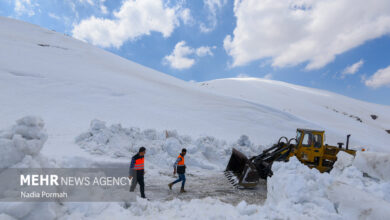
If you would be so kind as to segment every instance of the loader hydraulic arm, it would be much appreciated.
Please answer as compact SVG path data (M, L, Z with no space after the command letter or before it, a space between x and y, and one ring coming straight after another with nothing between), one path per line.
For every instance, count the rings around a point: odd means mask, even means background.
M250 160L255 166L256 167L259 174L260 178L265 179L269 176L269 177L273 175L271 168L274 161L286 161L293 155L296 145L292 144L291 142L296 140L295 138L291 139L288 142L286 137L281 137L278 142L278 143L271 147L263 151L263 153L257 156L251 158ZM283 142L282 139L286 139L286 142Z
M295 140L295 138L288 140L285 136L279 139L278 143L271 147L265 150L259 155L253 157L249 159L243 154L237 150L233 148L232 154L227 167L225 171L225 174L229 181L235 186L252 187L256 186L260 178L265 179L273 174L271 168L274 161L285 161L293 155L296 145L290 143ZM286 142L281 141L285 139Z

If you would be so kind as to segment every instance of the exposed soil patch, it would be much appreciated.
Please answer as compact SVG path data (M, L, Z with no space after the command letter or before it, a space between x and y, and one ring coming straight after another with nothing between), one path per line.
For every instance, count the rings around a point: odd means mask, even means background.
M39 45L37 46L44 47L49 47L61 49L66 50L67 50L69 49L64 47L52 45L40 43L36 45Z
M329 109L337 113L344 114L342 115L349 116L351 118L356 119L354 120L361 122L359 123L363 123L363 120L359 117L355 115L350 114L346 112L340 112L339 110L332 108L334 109L329 108L331 107L325 106L325 108ZM371 116L372 118L372 115ZM376 117L377 119L377 116Z

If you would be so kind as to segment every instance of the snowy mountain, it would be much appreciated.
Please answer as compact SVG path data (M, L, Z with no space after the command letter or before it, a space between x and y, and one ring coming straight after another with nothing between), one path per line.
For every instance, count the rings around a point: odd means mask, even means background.
M146 146L148 150L146 157L146 182L147 194L153 201L137 200L125 205L121 203L4 203L0 205L0 219L127 219L137 217L172 219L184 213L189 218L216 218L323 219L350 219L361 214L365 217L378 219L389 214L385 207L390 205L389 176L385 169L389 166L389 155L375 152L389 152L390 107L367 103L325 91L303 87L272 80L247 78L214 80L209 82L193 83L183 81L135 63L62 34L20 21L0 17L0 168L15 167L82 167L111 165L127 168L130 156L136 152L139 146ZM344 142L346 134L352 134L351 147L369 149L368 153L359 153L355 160L348 155L341 155L332 173L321 174L316 170L308 168L294 159L287 163L275 163L274 176L263 186L256 191L237 192L222 182L222 171L234 146L249 156L257 154L283 136L294 137L296 128L326 129L328 143ZM188 148L189 188L194 190L181 197L168 192L165 184L172 180L171 172L172 164L183 145ZM365 199L371 203L365 205L371 212L343 198L351 192L357 196L355 200ZM26 117L26 114L41 117ZM201 211L193 213L194 208Z
M348 134L352 134L352 145L359 145L375 151L389 151L390 149L386 144L390 141L390 136L388 132L390 125L390 107L361 101L326 91L299 86L283 82L265 79L253 78L232 78L228 79L221 79L199 83L199 87L206 88L215 93L222 94L253 103L264 105L293 115L302 120L310 122L316 125L315 128L325 129L328 139L329 144L336 144L336 142L344 142L344 137Z
M43 152L63 155L67 153L61 150L65 140L71 146L74 138L89 126L90 121L96 118L111 123L119 123L129 126L136 126L144 128L169 129L176 129L182 133L197 136L201 134L207 134L234 141L242 134L246 134L254 140L268 142L274 141L282 134L294 135L296 127L304 127L312 124L280 110L234 98L213 94L192 84L142 66L100 49L61 34L19 21L1 17L0 22L0 85L1 91L0 98L4 104L0 110L0 119L2 123L11 125L16 119L26 115L38 115L44 119L49 135L49 144L59 149L53 152ZM272 124L275 130L267 129Z
M195 84L186 82L142 66L67 36L26 23L6 18L0 18L0 78L2 103L6 103L0 110L0 119L4 125L11 124L17 119L26 115L37 115L44 118L49 135L48 145L55 145L59 150L48 152L44 149L44 153L66 154L61 148L64 141L71 146L74 137L87 128L91 120L95 118L109 122L144 128L175 129L184 134L195 136L206 134L229 140L235 140L244 133L258 144L269 145L281 136L295 136L295 129L299 127L326 129L329 143L344 141L346 133L352 133L352 143L379 150L385 150L383 143L390 141L390 136L384 132L385 125L389 123L390 107L375 105L358 101L327 92L310 89L273 81L259 81L227 80L219 80L209 83L223 94L210 93L207 89L201 88ZM362 117L365 123L360 123L341 113ZM369 118L372 113L380 117L375 121ZM367 136L367 131L376 134ZM237 82L243 82L242 87ZM255 82L262 83L255 86Z

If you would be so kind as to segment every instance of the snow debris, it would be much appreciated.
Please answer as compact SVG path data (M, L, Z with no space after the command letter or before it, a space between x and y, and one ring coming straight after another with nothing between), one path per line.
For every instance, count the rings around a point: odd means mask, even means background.
M334 165L332 170L331 171L332 175L340 175L345 168L351 166L353 162L354 158L354 156L345 152L341 151L337 154L337 160Z
M274 163L273 168L274 175L267 180L267 198L264 208L269 207L277 207L276 210L289 210L289 216L294 219L305 219L309 218L318 219L386 219L390 212L390 182L383 176L378 175L378 179L367 176L354 165L358 164L365 170L374 170L379 165L384 165L382 160L374 160L370 163L361 163L362 158L372 158L378 153L358 153L356 158L344 152L340 152L337 156L338 159L335 164L333 170L329 173L321 173L315 169L311 169L301 163L294 156L288 163L280 162Z
M267 180L267 199L263 205L253 204L247 204L244 200L235 205L223 202L217 198L209 198L186 200L174 199L170 201L149 201L138 198L127 202L103 203L4 203L0 205L1 219L98 219L142 219L146 218L157 219L170 219L180 217L188 219L335 219L386 219L390 214L390 182L388 170L389 165L389 154L369 152L358 152L356 157L344 152L339 152L334 168L330 173L321 173L315 169L311 169L303 164L294 157L290 158L289 162L275 162L272 168L274 175ZM187 160L189 165L201 169L206 172L211 169L222 170L226 164L233 147L243 152L249 156L255 155L261 152L261 147L253 145L247 136L243 135L236 142L229 144L225 141L209 136L200 137L194 140L190 136L180 135L175 131L157 131L153 129L124 128L119 124L108 126L103 121L92 120L90 130L76 137L76 142L81 147L92 154L105 155L111 158L129 157L137 151L140 146L147 146L149 161L155 165L150 167L152 173L171 165L181 148L186 147L189 153ZM26 117L18 121L12 129L0 131L0 146L8 150L8 158L1 159L2 167L37 167L42 166L42 159L36 160L40 157L39 152L47 138L42 120L32 117Z
M334 202L335 207L344 219L388 219L390 215L390 202L381 199L375 196L370 193L360 190L351 185L340 182L335 182L327 189L327 194L330 200Z
M139 147L144 146L147 148L147 153L148 161L153 161L156 165L163 166L171 166L183 147L188 150L188 156L185 162L190 166L210 170L221 170L225 168L231 153L233 147L238 149L248 156L253 156L258 154L262 151L262 147L254 145L246 135L242 135L237 142L229 144L226 141L217 139L211 136L203 136L193 140L190 136L183 135L179 135L177 131L157 131L153 129L142 130L136 127L124 128L119 124L115 124L108 127L105 122L96 119L91 122L90 130L79 135L75 140L79 146L92 154L101 155L105 155L114 158L129 158L138 151Z
M382 184L371 178L366 177L352 164L349 156L341 153L337 156L340 160L337 166L338 172L321 173L315 169L311 169L301 163L294 157L288 162L275 162L273 166L274 175L267 181L267 200L263 206L254 204L250 205L243 201L236 206L222 202L216 198L195 199L188 201L176 199L164 202L156 201L149 201L138 198L135 202L125 205L120 203L75 205L71 204L64 204L68 214L61 219L105 219L109 218L120 219L142 219L147 218L170 219L179 217L189 219L291 219L386 219L389 215L390 202L371 192L382 189L371 186ZM362 189L353 185L355 182L354 178L357 178L368 187ZM382 192L389 195L390 191ZM349 181L348 176L353 178Z
M54 163L40 154L42 148L48 137L48 136L44 128L44 123L42 119L32 116L27 116L18 120L12 128L4 130L0 130L0 148L2 153L0 155L0 173L4 171L7 168L43 168L54 167ZM57 216L55 211L59 204L52 203L12 202L8 203L2 201L0 204L0 219L27 219L31 220L48 219L53 219ZM2 194L4 192L2 187L7 187L5 186L0 186Z
M334 208L334 204L326 198L326 194L327 186L331 184L332 179L328 173L321 174L318 170L309 168L301 163L296 157L292 157L289 162L275 162L272 168L274 175L267 180L267 198L265 206L270 207L277 207L276 210L290 210L293 219L311 218L316 219L321 219L326 218L335 219L339 218Z
M27 167L34 167L34 163L37 162L32 159L37 156L42 148L47 139L47 134L44 128L44 124L43 120L37 117L30 116L26 116L26 117L19 119L15 125L11 129L5 130L0 131L0 147L1 151L0 158L0 168L6 168L11 167L15 165L22 162Z
M359 169L361 171L367 174L372 177L385 180L390 182L390 155L389 153L363 152L365 153L358 152L354 161L353 165Z
M16 220L16 218L13 218L13 217L3 213L0 214L0 219L3 220Z

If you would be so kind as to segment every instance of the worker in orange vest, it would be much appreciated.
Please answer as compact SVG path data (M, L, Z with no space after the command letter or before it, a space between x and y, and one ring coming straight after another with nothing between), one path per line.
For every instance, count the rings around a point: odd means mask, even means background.
M145 199L144 186L144 156L146 152L146 151L145 147L141 147L136 155L133 156L130 165L129 174L129 178L132 179L131 187L130 188L130 192L134 192L134 191L138 182L139 186L140 184L140 189L141 197Z
M176 183L182 181L181 189L180 192L182 193L186 192L184 188L186 180L185 173L186 166L185 165L185 160L184 158L186 154L187 151L184 147L179 155L174 165L174 170L173 174L175 175L177 171L179 178L173 182L169 184L168 185L170 190L172 190L172 186Z

